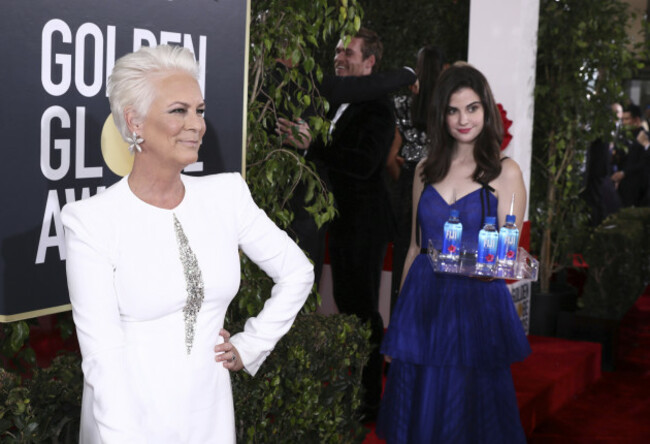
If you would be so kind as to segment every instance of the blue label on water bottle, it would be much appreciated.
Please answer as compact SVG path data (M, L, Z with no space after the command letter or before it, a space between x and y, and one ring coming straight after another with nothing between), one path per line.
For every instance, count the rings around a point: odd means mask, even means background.
M443 256L450 258L458 258L460 254L461 243L462 233L462 225L459 223L452 223L446 222L444 228L444 235L442 251Z
M499 235L499 241L497 255L497 259L499 262L512 263L516 260L518 239L518 230L502 228Z
M495 231L486 231L482 230L479 234L479 239L477 259L477 263L491 265L495 263L497 250L498 238L498 233Z

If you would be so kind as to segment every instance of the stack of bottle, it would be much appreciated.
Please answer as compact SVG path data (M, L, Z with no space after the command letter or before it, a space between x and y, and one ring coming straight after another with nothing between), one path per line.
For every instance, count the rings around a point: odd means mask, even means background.
M484 225L479 232L478 239L478 244L474 274L485 276L509 277L513 275L517 257L519 231L515 223L516 219L514 213L514 195L513 197L509 213L506 217L505 224L498 231L496 218L492 216L485 217ZM439 258L442 271L453 272L458 272L461 255L461 246L463 226L457 209L451 209L449 218L444 225L443 242Z

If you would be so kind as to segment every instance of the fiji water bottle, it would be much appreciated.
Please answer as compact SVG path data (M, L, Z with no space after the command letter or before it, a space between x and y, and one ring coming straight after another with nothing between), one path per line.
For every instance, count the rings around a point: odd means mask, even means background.
M459 211L456 209L451 209L449 218L444 225L444 233L443 244L441 254L441 258L446 262L455 263L459 262L462 233L462 224L459 219Z
M499 235L496 228L496 218L492 216L486 216L483 228L479 231L478 242L478 249L476 267L476 273L480 275L493 275L493 272L496 261L497 248Z
M499 236L497 252L497 265L499 268L512 269L516 261L519 236L519 231L515 224L516 218L514 214L508 214L506 217L506 222L499 232Z

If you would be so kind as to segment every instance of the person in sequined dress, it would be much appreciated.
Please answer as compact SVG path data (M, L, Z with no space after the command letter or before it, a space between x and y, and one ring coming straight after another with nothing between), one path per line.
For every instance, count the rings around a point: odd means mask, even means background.
M391 310L399 294L403 265L409 247L411 231L412 188L415 168L419 161L427 156L427 121L431 99L438 78L444 67L444 53L440 48L433 46L425 46L418 51L416 70L418 81L410 87L412 94L395 96L394 100L396 123L395 137L387 161L387 167L389 174L396 183L393 192L393 204L396 216L396 230L393 242L393 263L391 287Z
M68 289L81 352L84 384L79 441L83 444L108 443L235 443L234 407L229 372L243 370L254 375L280 338L287 332L313 286L313 267L298 246L257 207L243 178L236 172L197 177L180 174L183 169L196 161L206 126L203 116L205 105L198 81L199 69L192 53L183 47L162 45L155 48L144 47L117 60L106 87L115 124L135 156L131 173L102 193L65 206L61 215L66 235ZM247 321L243 331L232 336L222 328L227 308L240 286L240 251L257 264L276 283L261 313Z

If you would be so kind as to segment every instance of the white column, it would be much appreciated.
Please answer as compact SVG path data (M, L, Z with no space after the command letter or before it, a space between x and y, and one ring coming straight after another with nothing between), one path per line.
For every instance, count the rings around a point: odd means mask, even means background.
M509 130L513 138L504 154L517 161L522 169L527 190L530 190L530 178L534 105L534 96L538 25L539 13L539 0L472 0L470 6L468 62L481 71L487 78L497 102L502 104L509 118L513 123Z

